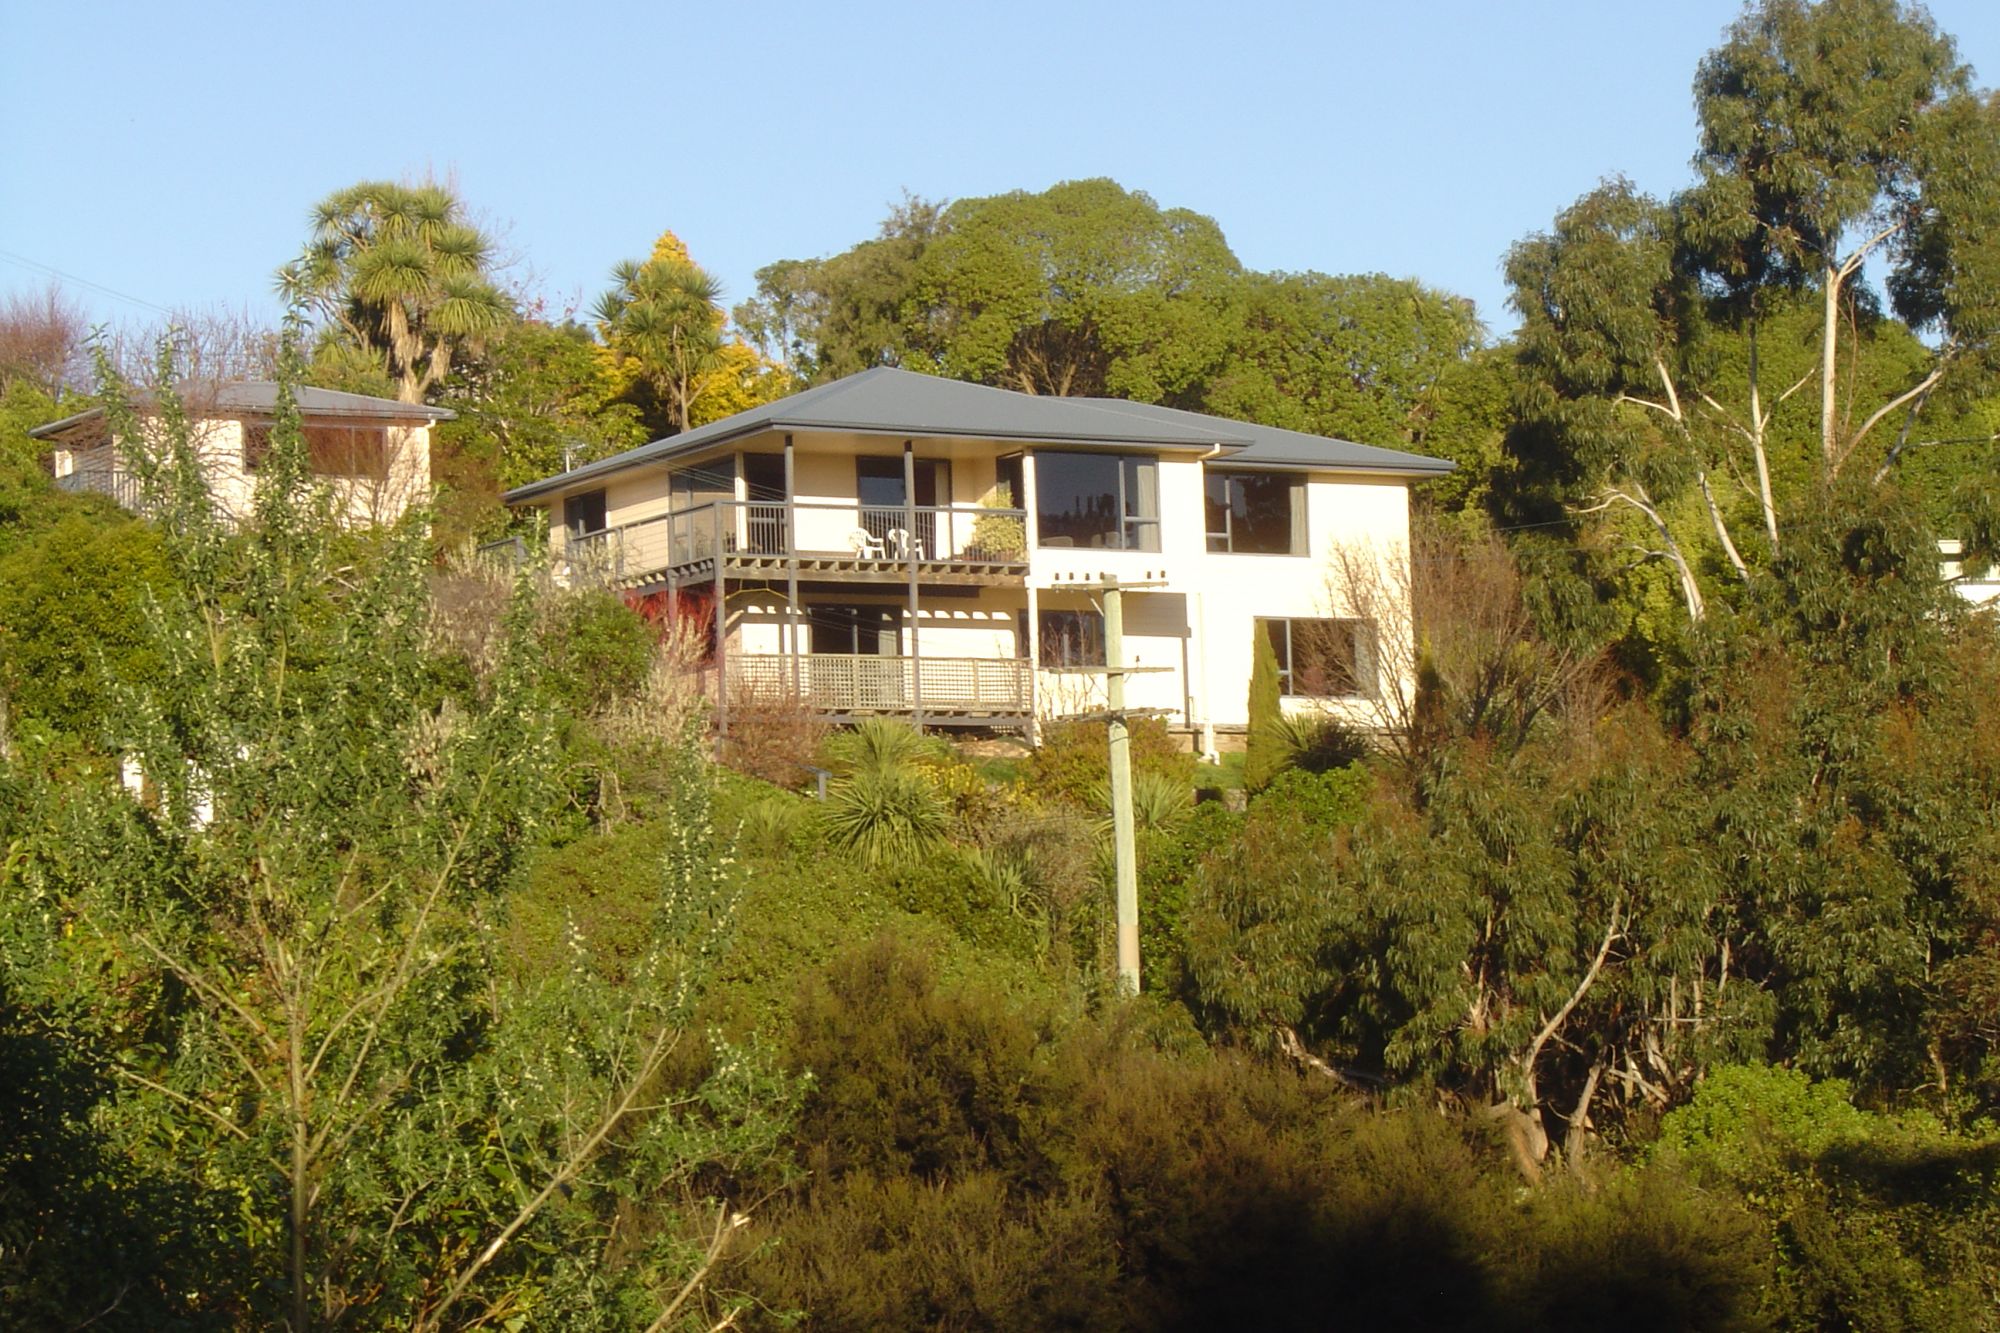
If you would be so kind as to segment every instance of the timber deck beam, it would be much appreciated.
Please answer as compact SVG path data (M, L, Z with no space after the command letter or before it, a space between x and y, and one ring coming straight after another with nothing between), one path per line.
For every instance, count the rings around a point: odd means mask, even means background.
M781 555L738 552L723 557L723 573L730 581L784 579L795 569L800 578L903 585L910 578L912 561L824 554ZM1028 571L1027 561L981 561L954 558L914 561L918 581L934 585L1003 586L1025 583ZM692 583L714 578L716 561L712 556L667 567L620 573L617 583L634 588L664 582Z

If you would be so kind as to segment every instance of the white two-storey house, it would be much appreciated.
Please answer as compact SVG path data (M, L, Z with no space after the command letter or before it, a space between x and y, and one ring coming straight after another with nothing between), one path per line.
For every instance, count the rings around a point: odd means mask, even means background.
M1137 589L1123 595L1126 661L1137 668L1126 702L1203 736L1244 727L1255 637L1272 640L1289 704L1379 718L1382 691L1407 691L1408 649L1384 638L1409 635L1409 614L1381 615L1382 588L1407 590L1409 485L1451 470L1449 461L1117 400L1044 398L882 367L510 491L508 503L544 513L556 557L571 579L600 579L654 603L665 617L699 624L713 649L723 709L747 692L795 692L833 719L894 713L934 726L1028 727L1034 719L1102 708L1104 636L1096 589L1109 576ZM1363 598L1341 584L1357 553L1381 575Z

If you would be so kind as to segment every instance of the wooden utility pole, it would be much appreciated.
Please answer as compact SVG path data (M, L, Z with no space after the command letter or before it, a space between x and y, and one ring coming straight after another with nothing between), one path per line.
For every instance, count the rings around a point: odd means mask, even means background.
M1114 845L1117 958L1120 991L1135 996L1140 990L1140 953L1136 877L1136 856L1129 732L1125 714L1125 669L1123 649L1122 591L1116 576L1107 576L1102 588L1107 684L1109 751L1109 781Z
M1152 714L1167 711L1156 709L1127 710L1126 677L1138 673L1168 669L1128 666L1124 659L1122 593L1135 589L1165 586L1159 580L1123 584L1116 575L1100 574L1095 583L1061 585L1087 588L1101 599L1106 663L1107 709L1101 716L1107 723L1109 747L1109 791L1112 813L1118 982L1121 993L1136 996L1142 983L1137 902L1135 834L1128 718L1133 712Z

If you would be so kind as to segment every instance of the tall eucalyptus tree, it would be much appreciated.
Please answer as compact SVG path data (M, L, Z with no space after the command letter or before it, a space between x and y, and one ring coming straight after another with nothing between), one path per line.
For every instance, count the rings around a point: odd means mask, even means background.
M1837 482L1864 455L1879 483L1910 444L1924 412L1962 406L2000 371L2000 199L1988 186L2000 171L2000 114L1924 11L1889 0L1767 0L1747 11L1700 67L1694 88L1701 133L1697 185L1664 203L1612 179L1512 249L1506 267L1523 323L1518 345L1524 381L1513 448L1517 459L1578 513L1620 509L1641 514L1653 537L1647 549L1672 565L1688 615L1698 621L1707 607L1700 576L1704 550L1746 583L1763 560L1740 530L1747 509L1772 559L1779 553L1787 508ZM1790 470L1804 485L1791 497L1773 440L1787 403L1809 404L1817 393L1816 467ZM1880 263L1890 320L1863 273ZM1878 429L1895 429L1894 442L1870 447Z

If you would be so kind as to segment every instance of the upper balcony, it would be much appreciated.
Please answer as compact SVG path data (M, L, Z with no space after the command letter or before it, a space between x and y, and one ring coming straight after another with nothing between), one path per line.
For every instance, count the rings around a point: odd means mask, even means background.
M998 585L1025 581L1028 570L1025 510L971 505L945 505L880 507L848 503L720 500L596 531L563 534L556 546L557 557L571 579L633 589L714 580L808 578L819 581L906 583L913 577L927 584Z
M122 508L138 514L143 508L142 489L137 478L107 457L101 456L109 451L99 451L100 456L92 458L87 465L70 467L54 476L53 481L57 489L73 493L97 493L107 496Z

